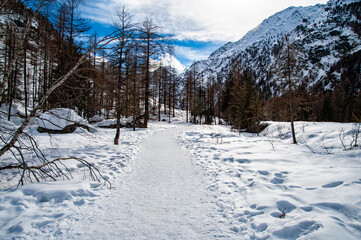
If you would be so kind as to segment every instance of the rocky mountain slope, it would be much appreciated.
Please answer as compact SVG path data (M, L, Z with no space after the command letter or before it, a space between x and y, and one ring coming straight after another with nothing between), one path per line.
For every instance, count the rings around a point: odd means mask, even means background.
M353 0L331 0L326 4L307 7L291 7L279 12L265 20L257 27L246 34L243 38L236 42L229 42L211 54L208 59L196 62L189 68L194 69L205 79L212 77L225 79L230 70L233 62L237 61L245 68L252 69L263 92L267 92L271 95L275 86L271 70L282 46L282 42L286 34L297 47L306 63L304 68L302 81L306 83L308 89L315 88L326 90L333 88L336 83L342 80L341 68L348 68L352 66L345 66L345 59L354 59L361 49L361 2Z

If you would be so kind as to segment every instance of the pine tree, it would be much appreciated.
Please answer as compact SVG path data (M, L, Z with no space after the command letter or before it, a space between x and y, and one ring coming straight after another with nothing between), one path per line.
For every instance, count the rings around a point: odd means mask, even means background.
M263 103L260 97L259 92L253 78L252 74L250 70L242 70L239 63L235 63L232 68L230 73L226 81L225 89L223 95L223 108L226 118L233 127L234 128L240 131L257 132L257 133L261 130L260 125L260 121L264 119L263 108Z

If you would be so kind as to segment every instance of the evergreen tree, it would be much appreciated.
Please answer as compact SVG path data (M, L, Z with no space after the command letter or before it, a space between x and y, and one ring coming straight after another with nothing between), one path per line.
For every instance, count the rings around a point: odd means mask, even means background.
M263 103L260 97L259 92L255 83L253 79L252 73L248 70L243 71L237 63L233 65L233 67L226 81L223 96L223 110L227 120L234 128L240 131L257 132L261 131L260 125L260 121L264 119L263 108Z

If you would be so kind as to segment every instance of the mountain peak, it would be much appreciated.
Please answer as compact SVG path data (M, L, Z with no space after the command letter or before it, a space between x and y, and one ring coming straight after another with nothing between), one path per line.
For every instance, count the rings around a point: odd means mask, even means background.
M361 20L355 8L361 7L359 0L330 0L326 5L318 4L314 6L302 7L290 7L271 16L249 32L236 42L229 42L224 45L212 53L207 60L198 61L195 64L198 71L205 80L211 77L221 76L223 79L227 76L234 61L240 62L244 68L251 68L257 77L256 81L270 84L269 81L273 81L269 71L278 56L277 54L282 47L282 42L285 34L290 34L290 40L297 42L298 46L302 47L301 53L308 62L304 72L304 77L309 79L308 87L315 86L325 80L327 74L331 71L331 67L339 61L346 55L355 52L361 44L361 33L359 30L359 24ZM325 90L330 87L329 83L322 84ZM349 4L355 5L351 7L342 7Z
M220 72L222 68L226 65L238 54L243 51L248 47L258 42L267 41L272 41L271 45L277 40L279 36L283 36L284 34L293 30L306 19L306 20L310 22L319 17L322 12L324 5L319 4L315 6L305 7L290 7L269 17L256 27L248 32L246 35L236 42L229 42L224 45L212 53L207 60L196 62L198 68L214 76L216 72Z

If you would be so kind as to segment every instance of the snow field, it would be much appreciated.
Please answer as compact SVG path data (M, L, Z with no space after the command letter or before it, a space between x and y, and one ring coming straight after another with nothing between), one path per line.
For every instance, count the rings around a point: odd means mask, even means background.
M360 227L361 211L361 161L361 150L344 151L338 137L340 127L345 128L349 136L353 124L325 123L310 123L300 122L296 123L297 134L302 143L295 145L290 144L291 138L288 123L276 123L270 122L270 126L266 129L265 136L258 137L250 134L238 134L223 126L194 126L182 134L178 140L194 155L193 160L206 174L207 187L218 207L218 211L223 215L223 221L234 234L233 238L250 239L359 239L361 235ZM333 154L328 154L324 148L326 144Z
M113 146L114 129L102 129L95 126L91 134L79 127L74 134L51 135L36 132L36 124L29 127L28 132L35 136L48 158L67 157L77 157L85 159L99 168L104 176L112 183L112 189L100 182L90 181L85 169L76 162L68 164L73 176L73 180L28 184L15 189L17 182L13 171L1 174L0 213L0 239L235 239L359 239L361 235L361 169L361 148L348 151L344 150L339 137L342 131L346 146L352 141L352 124L296 122L298 145L291 144L291 137L288 123L269 122L270 126L259 136L244 133L240 134L225 126L197 126L184 123L184 113L179 112L178 117L169 124L165 122L151 122L148 129L137 129L136 133L129 129L121 129L120 146ZM4 119L0 119L5 124L13 126Z
M22 238L27 239L59 239L62 233L62 228L57 224L67 222L71 215L84 211L82 206L93 206L95 202L99 202L105 196L110 194L109 185L102 182L96 182L90 181L88 171L76 161L71 161L66 163L72 174L73 180L60 179L56 182L36 183L16 188L17 183L16 172L7 172L2 175L1 186L2 190L0 196L0 239ZM36 132L36 126L31 126L29 132L35 134L39 145L46 149L44 153L51 159L62 157L75 157L84 159L98 167L105 178L112 182L112 189L122 182L118 178L131 171L133 158L138 154L141 142L156 129L141 129L134 132L128 129L121 129L120 146L113 146L114 130L108 129L99 129L94 133L90 133L80 128L73 134L51 135Z

